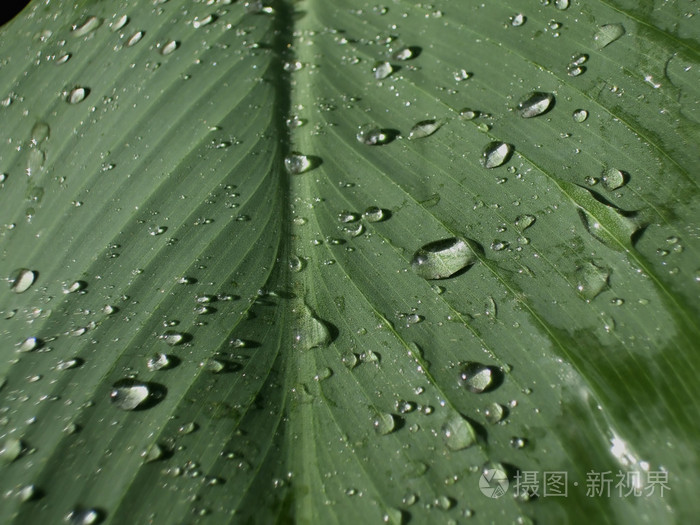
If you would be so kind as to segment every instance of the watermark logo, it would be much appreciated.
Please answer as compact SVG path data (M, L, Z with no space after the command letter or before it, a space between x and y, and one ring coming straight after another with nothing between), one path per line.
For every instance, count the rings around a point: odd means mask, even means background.
M483 473L479 480L479 487L482 493L486 496L494 499L499 498L507 492L509 485L509 481L505 472L497 469L486 469Z

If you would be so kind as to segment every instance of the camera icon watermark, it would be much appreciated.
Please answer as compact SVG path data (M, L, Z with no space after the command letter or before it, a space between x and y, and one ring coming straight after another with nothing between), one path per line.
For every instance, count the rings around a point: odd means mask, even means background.
M479 488L484 495L490 498L495 499L499 498L506 494L509 486L509 480L507 474L501 470L497 469L487 469L482 474L479 480Z

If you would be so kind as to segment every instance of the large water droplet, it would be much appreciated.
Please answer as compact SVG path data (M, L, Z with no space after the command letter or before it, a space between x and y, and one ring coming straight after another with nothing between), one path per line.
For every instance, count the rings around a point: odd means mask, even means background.
M527 18L521 12L517 14L510 17L510 22L513 27L519 27L526 23Z
M167 56L173 52L177 49L179 45L177 41L173 40L168 40L162 47L160 51L160 52L163 56Z
M148 359L147 364L148 369L152 371L166 370L172 368L176 365L176 359L164 353L157 353Z
M411 265L414 271L420 276L426 279L446 279L477 261L477 257L466 239L460 238L449 238L426 244L414 253Z
M476 442L476 434L471 424L465 419L459 415L454 417L444 424L442 428L443 436L447 447L454 451L462 450L471 446Z
M599 266L592 262L587 261L575 271L576 288L580 296L587 300L592 300L604 290L608 287L609 283L610 269Z
M310 158L306 155L297 152L293 152L285 158L285 167L290 174L294 175L303 173L313 168L313 164Z
M86 98L89 93L89 89L84 87L77 87L69 92L66 100L71 104L77 104L81 102Z
M23 447L21 440L13 437L7 437L0 447L0 465L6 465L16 460L21 455Z
M65 517L65 521L71 525L95 525L102 522L104 520L105 516L103 512L97 509L74 509Z
M609 190L615 190L621 187L627 183L628 177L626 173L622 171L615 168L609 167L603 171L601 178L604 186Z
M588 111L587 111L583 109L578 109L573 112L572 117L575 122L580 123L584 122L588 117Z
M518 104L517 109L521 117L526 118L531 118L546 113L553 105L555 99L554 94L542 92L531 92Z
M379 80L387 78L394 70L393 66L388 62L378 62L373 68L374 77Z
M135 45L142 39L144 35L144 31L139 31L135 33L126 41L125 46L127 47L131 47Z
M625 30L622 24L617 23L615 24L607 24L600 27L594 36L594 41L597 48L602 49L615 41L625 34Z
M516 217L515 224L521 231L523 231L528 228L536 221L536 217L532 215L527 214Z
M367 145L384 145L390 143L396 137L396 133L391 130L378 128L371 125L365 125L360 127L356 136L357 140L361 143Z
M556 9L561 10L565 10L569 8L570 2L569 0L555 0L554 4Z
M31 131L31 135L30 139L31 143L35 146L39 145L49 137L50 133L50 128L48 124L41 121L36 122Z
M14 271L10 278L10 287L12 291L19 294L24 292L30 288L36 280L39 273L25 268L21 268Z
M489 143L484 149L482 153L482 163L484 167L489 169L501 166L508 161L513 151L513 147L509 143L495 141Z
M371 223L380 222L387 219L390 214L390 212L379 207L374 206L370 206L364 211L363 215L366 220Z
M477 362L467 362L460 365L459 384L471 392L476 393L482 393L495 387L497 376L497 369Z
M314 348L328 346L332 340L332 336L328 325L317 317L307 305L304 304L294 309L296 320L297 331L294 337L295 345L302 350L308 350Z
M95 16L88 16L82 23L76 24L72 26L72 34L78 37L83 36L97 29L102 23L102 19Z
M192 22L193 27L196 29L203 27L212 23L215 19L214 15L208 14L210 15L208 15L204 17L195 17Z
M165 396L165 388L159 385L144 382L131 378L125 378L114 383L110 394L110 398L113 404L118 408L126 411L147 408L159 402Z
M166 330L160 337L165 343L171 346L174 346L182 344L186 341L186 335L180 332L172 330Z
M395 430L396 426L396 419L394 415L389 413L377 413L373 421L373 426L377 434L382 435L386 435L390 433Z
M404 47L400 49L393 54L393 58L397 60L403 61L412 59L417 57L420 53L420 48L415 46L411 46L407 47Z
M442 126L442 122L433 119L431 120L426 120L418 122L410 131L408 138L411 139L417 139L427 137L434 133Z

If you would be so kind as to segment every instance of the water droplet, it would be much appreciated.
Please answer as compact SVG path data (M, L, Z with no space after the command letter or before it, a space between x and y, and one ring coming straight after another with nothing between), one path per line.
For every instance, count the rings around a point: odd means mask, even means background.
M598 266L590 261L588 261L575 270L576 288L580 296L584 299L588 301L593 299L609 286L610 269Z
M602 49L617 40L626 33L622 24L617 23L615 24L607 24L600 27L594 36L595 45L598 49Z
M463 417L457 415L444 424L442 429L444 440L448 448L454 451L462 450L471 446L476 442L476 434L471 424Z
M393 58L397 60L404 61L412 59L416 57L420 54L420 48L413 46L405 47L400 49L393 54Z
M479 111L474 110L470 108L465 108L461 110L459 114L461 119L466 120L472 120L479 116Z
M24 447L20 439L10 437L5 439L5 440L0 447L0 465L6 465L16 460L21 454Z
M48 124L41 121L37 121L34 125L31 131L31 135L30 140L33 145L37 146L49 138L50 134L50 128Z
M374 65L373 69L374 77L379 80L385 79L386 78L393 73L394 69L392 65L388 62L379 62Z
M501 166L508 161L513 151L513 146L507 143L494 141L489 143L484 149L482 153L482 163L484 167L489 169Z
M179 46L178 42L174 40L169 40L169 41L165 43L162 47L160 52L162 56L166 56L170 54L176 50Z
M65 521L72 525L94 525L100 523L104 520L105 516L103 512L97 509L74 509L65 517Z
M582 66L568 66L567 69L567 74L572 77L576 77L581 75L586 72L586 67Z
M366 209L363 214L364 217L368 222L373 223L382 221L388 218L389 212L381 208L375 206L371 206Z
M126 47L131 47L138 43L143 37L144 36L144 32L143 31L139 31L135 33L125 42Z
M342 211L338 213L338 218L339 222L346 224L347 223L352 223L358 221L360 218L359 214L347 211Z
M17 351L21 353L30 352L40 348L43 346L43 341L35 337L28 337L21 342L18 347Z
M293 310L296 317L298 330L294 337L295 345L302 350L309 350L313 348L328 346L332 342L332 337L328 325L317 317L307 305L303 304Z
M70 285L64 285L63 290L62 290L64 294L68 294L72 293L81 292L85 290L88 286L87 282L81 280L73 281Z
M476 393L481 393L495 387L496 370L492 367L476 362L467 362L460 365L459 384L471 392Z
M454 72L454 77L455 81L460 82L467 80L471 78L472 74L464 69L460 69L460 70Z
M154 371L166 370L175 366L175 362L171 357L164 353L157 353L148 359L147 366L149 370Z
M193 27L196 29L203 27L212 23L215 19L216 18L212 15L210 14L205 17L199 18L200 17L195 17L192 22Z
M118 408L122 410L129 411L147 407L157 402L164 397L164 388L152 383L142 382L132 378L124 378L114 383L110 395L111 402Z
M494 240L491 244L491 249L495 251L501 251L509 247L509 243L507 241L499 240Z
M172 330L168 330L163 333L160 337L165 343L171 346L175 346L184 343L186 339L185 334Z
M77 87L70 91L67 97L67 101L71 104L77 104L83 101L87 97L89 93L89 89L84 87Z
M604 186L609 190L614 190L618 189L626 184L628 177L626 173L622 171L615 168L608 168L603 171L601 178Z
M111 30L114 32L118 31L127 25L129 21L129 19L127 15L123 15L120 17L109 26L111 26Z
M484 409L484 415L487 421L491 424L496 424L503 420L506 414L505 408L498 403L492 403Z
M516 217L515 224L521 231L523 231L528 228L536 221L536 217L532 215L527 214Z
M581 123L585 121L588 117L588 113L586 110L582 109L578 109L573 112L572 116L574 121L578 123Z
M39 273L25 268L21 268L14 271L9 279L11 290L15 293L22 293L29 289L33 285Z
M41 490L34 485L30 484L23 487L17 492L17 497L21 502L25 502L40 498L42 494Z
M466 239L460 238L449 238L426 244L414 253L411 265L414 271L420 276L426 279L446 279L477 261L477 257Z
M365 125L360 127L356 137L359 142L366 145L384 145L393 141L396 135L393 131L385 129L376 128L371 125Z
M527 444L527 439L522 437L512 437L510 441L511 448L520 449L524 448Z
M426 120L418 122L410 131L408 138L411 139L418 139L430 136L438 130L442 126L442 122L432 119L434 120Z
M74 36L78 37L83 36L97 29L101 25L103 20L95 16L88 16L82 23L73 25L71 29Z
M181 434L185 435L190 434L197 430L198 426L195 422L188 422L179 427L178 432Z
M531 118L546 113L552 106L555 100L554 95L550 93L540 92L531 92L518 104L517 109L521 117L526 118Z
M286 157L284 162L287 170L290 174L294 175L303 173L313 168L313 163L309 157L298 152L293 152Z
M377 413L373 421L373 425L375 432L379 435L386 435L390 433L395 430L396 426L396 419L394 415L389 413Z
M83 359L77 357L72 359L64 360L60 361L56 366L56 370L61 371L78 368L84 363Z
M509 19L511 26L515 27L519 27L526 23L527 18L521 13L511 16Z
M569 0L555 0L554 4L556 9L561 10L565 10L569 8L570 2Z

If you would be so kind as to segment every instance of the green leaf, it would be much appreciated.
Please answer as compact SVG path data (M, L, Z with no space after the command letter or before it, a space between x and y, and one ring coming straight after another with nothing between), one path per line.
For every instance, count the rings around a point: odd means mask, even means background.
M259 2L124 1L34 2L0 30L0 263L9 283L0 293L0 482L2 523L241 523L460 523L472 516L480 523L689 523L697 515L700 340L698 201L699 49L694 2L497 2L369 3L362 0Z

